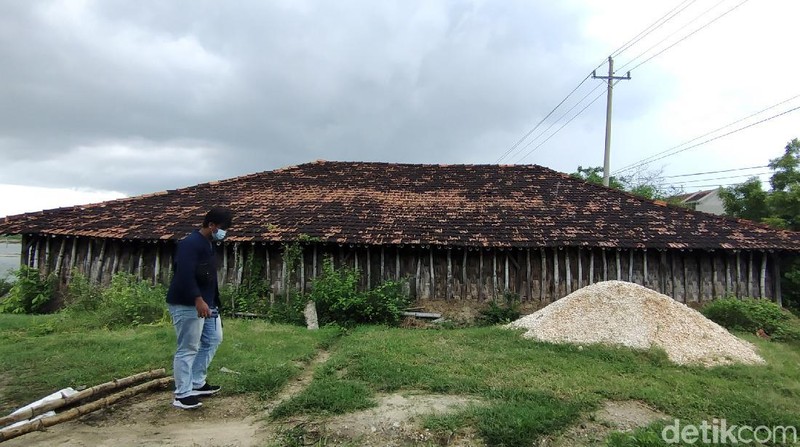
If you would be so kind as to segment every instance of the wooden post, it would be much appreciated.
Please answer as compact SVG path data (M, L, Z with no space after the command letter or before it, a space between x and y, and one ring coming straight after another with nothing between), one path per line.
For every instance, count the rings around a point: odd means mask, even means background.
M91 272L92 263L93 259L93 247L94 243L93 238L88 238L87 243L87 253L86 258L84 262L83 274L90 280L92 279ZM140 280L141 278L141 262L140 262L137 271L137 275ZM142 256L140 255L140 260Z
M416 258L416 267L415 288L415 292L418 300L421 294L421 255L417 251Z
M663 295L667 293L667 277L668 279L667 270L667 265L668 267L666 250L660 250L660 264L659 268L660 278L660 291Z
M463 248L462 273L462 294L461 298L465 300L468 299L468 294L469 290L468 285L467 266L468 256L468 251L467 247Z
M107 239L104 238L102 242L100 251L96 265L95 282L100 283L102 279L104 265L105 263L105 254L107 243Z
M145 249L143 244L141 244L139 249L139 253L136 273L137 279L141 280L142 279L143 269L143 259L144 251ZM90 250L89 250L91 253L91 239L90 242Z
M554 257L554 268L553 299L554 301L560 298L560 280L559 273L560 275L558 248L554 247L553 251Z
M29 257L30 244L29 241L30 240L29 235L23 234L21 238L21 246L19 264L20 268L27 265Z
M44 273L42 274L46 277L49 273L49 268L51 240L52 238L48 236L45 236L45 249L44 264L44 268L43 272L40 264L39 269L40 267L40 273Z
M753 295L753 268L754 270L753 263L753 251L750 249L748 259L748 265L747 288L747 296L750 297Z
M779 254L775 253L773 256L773 271L774 291L775 299L778 306L782 307L781 281L780 268L780 259Z
M569 250L568 246L565 250L565 262L566 284L566 293L569 294L573 291L572 290L571 280L572 282L571 271Z
M717 286L717 274L716 261L713 250L709 255L711 263L712 273L712 299L716 298L718 293Z
M269 284L269 287L271 298L275 291L273 288L273 283L271 277L270 253L270 246L266 244L265 249L265 262L266 278Z
M301 294L305 294L306 286L305 263L304 246L301 245L300 248L300 288Z
M430 270L430 298L435 300L435 274L434 263L433 246L430 246L429 252Z
M703 302L703 285L702 262L702 256L698 254L695 259L697 265L698 285L698 302Z
M760 299L764 299L766 295L766 284L765 280L766 276L767 262L766 252L762 251L761 256L762 263L761 263L760 286Z
M479 301L483 301L484 297L483 295L484 291L483 274L483 249L479 247L479 278L478 297Z
M66 240L66 236L62 236L59 250L54 271L60 282L61 274L61 269L65 250Z
M632 248L628 250L629 256L628 282L634 282L633 270L634 262L634 257L633 255L634 249Z
M246 261L246 246L242 246L238 241L234 245L234 269L236 276L235 282L237 286L242 285L243 279L244 269ZM302 254L301 256L301 266L302 264Z
M371 275L371 246L367 244L366 249L367 250L366 257L366 262L367 282L367 290L370 290L372 288Z
M740 293L741 275L741 260L740 253L737 249L736 254L736 272L737 276L736 287L736 295L737 297L741 297Z
M541 268L540 291L540 301L544 301L544 293L546 281L546 258L545 247L540 248L541 262Z
M72 270L75 268L77 252L78 237L77 236L73 238L70 256L69 264L69 268L67 274L71 280L72 274Z
M589 275L589 283L590 285L594 283L594 250L592 247L590 250L590 254Z
M317 250L317 244L313 244L313 248L312 257L313 255L312 264L312 278L316 278L318 276L317 267L317 256L318 258Z
M688 269L686 263L687 255L682 255L683 275L684 297L684 302L688 302L689 300L688 274Z
M452 297L452 250L449 246L447 249L447 280L446 289L445 300L450 300Z
M617 280L620 281L622 280L621 267L620 250L621 249L617 248L616 253L616 266Z
M509 291L509 256L508 251L505 251L504 270L504 293Z
M672 296L673 299L677 300L676 285L677 281L676 280L676 265L675 256L676 252L672 251L670 254L670 269ZM685 304L685 295L683 301Z
M497 283L497 251L496 247L493 251L493 255L492 276L492 301L496 301Z
M606 281L608 280L608 273L607 266L608 268L607 260L606 249L602 247L602 252L603 272L603 280Z
M526 248L526 267L527 289L527 300L533 300L532 296L531 271L531 267L530 248Z
M643 286L647 287L648 277L648 263L647 248L646 248L644 249L643 250Z
M399 280L400 278L400 248L396 246L396 250L395 271L395 280Z
M287 266L286 251L287 247L284 242L283 251L283 255L281 261L281 290L280 290L283 294L285 300L288 300L289 292L289 287L287 287Z
M153 279L154 285L157 285L159 281L160 267L160 246L157 240L156 242L156 248L155 259L154 272Z
M730 259L729 254L726 252L723 253L724 258L725 276L725 294L730 296L731 290L731 280Z

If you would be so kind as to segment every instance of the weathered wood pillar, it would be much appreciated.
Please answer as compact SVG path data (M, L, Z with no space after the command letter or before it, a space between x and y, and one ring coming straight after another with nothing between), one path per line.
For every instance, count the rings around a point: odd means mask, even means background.
M642 253L643 255L643 286L647 287L648 281L649 272L648 269L648 263L647 248L645 248Z
M65 249L66 241L66 236L62 236L59 250L54 271L60 283L62 273L62 266Z
M620 250L618 247L615 254L616 256L616 276L618 281L621 281L622 279L621 267Z
M430 268L430 299L435 299L435 274L434 261L433 246L430 246L429 254Z
M686 256L682 250L682 253L683 278L684 298L684 302L689 302L689 295L688 274L688 269L686 263Z
M730 255L726 252L722 252L724 253L723 257L724 261L725 275L725 294L730 295L732 290L731 283Z
M540 291L540 301L544 301L544 293L546 285L546 258L545 247L540 248L541 262L541 268Z
M778 306L782 307L781 281L780 268L780 257L778 253L773 253L773 272L774 290L775 300Z
M401 273L400 272L400 249L399 245L396 249L395 270L395 280L399 281Z
M484 292L483 269L483 249L479 247L479 278L478 297L479 301L483 301L484 297Z
M633 269L634 263L634 255L633 257L634 249L632 248L628 250L629 256L628 281L633 283L634 281Z
M505 251L504 264L504 294L508 292L509 288L509 256L508 251Z
M753 292L753 271L754 267L753 256L753 251L750 249L748 259L748 265L747 288L747 296L752 298Z
M287 285L288 281L287 274L288 276L287 255L287 246L284 242L283 247L283 252L281 262L281 280L280 291L284 297L284 301L288 301L289 295L289 288Z
M590 255L589 274L589 281L588 281L590 285L594 283L594 249L590 247L589 251Z
M154 265L153 282L155 286L159 283L160 271L160 245L157 240L155 243L155 258Z
M110 273L112 277L117 271L119 263L119 258L121 247L123 243L122 239L117 241L115 241L113 249L114 249L114 252L112 260L112 264ZM171 269L171 261L168 265Z
M83 273L90 281L92 278L91 274L91 270L93 259L93 248L94 242L92 238L88 238L87 243L87 253L86 258L84 261ZM140 269L141 263L140 261L139 268L137 271L137 275L140 280L141 278L141 271ZM141 260L141 254L140 257Z
M372 288L372 283L371 278L372 280L371 269L371 246L367 244L366 249L367 253L366 254L366 263L367 281L367 285L366 289L369 290Z
M531 284L532 278L531 265L530 248L526 248L526 261L527 295L527 300L533 300L532 293L533 293L532 288L532 282Z
M715 251L709 251L709 258L711 262L712 274L712 299L716 298L718 293L717 286L717 282L718 278L716 264L716 259L714 255Z
M491 251L493 252L492 273L492 301L496 301L497 283L497 249L495 248Z
M560 298L560 282L559 273L560 275L558 248L554 246L553 251L553 300L554 301Z
M141 243L139 249L139 253L137 266L136 271L136 276L138 280L142 280L143 266L144 250L145 250L143 242ZM92 242L90 239L89 244L89 252L91 255L91 248Z
M422 257L419 250L416 255L416 267L415 290L418 299L421 295L421 259Z
M30 237L24 233L21 238L21 245L19 265L20 267L27 266L29 257L30 243Z
M467 247L464 247L463 251L462 270L462 289L461 298L464 300L468 299L468 292L469 292L467 271L468 251Z
M762 251L761 254L761 261L760 286L759 285L760 293L760 299L764 299L766 295L766 281L767 259L766 252Z
M301 294L305 294L306 286L305 262L305 246L300 244L300 287L299 287Z
M672 251L670 254L670 268L671 282L672 298L677 300L676 282L676 265L675 256L676 252ZM683 301L685 304L685 295Z
M740 292L741 287L740 285L742 280L741 275L741 260L740 253L737 249L736 254L736 272L737 276L736 287L736 295L739 299L741 296L741 290Z
M67 276L70 280L72 277L72 272L75 267L76 263L78 236L73 237L71 249L70 258L68 266Z
M569 294L572 292L571 287L571 271L569 251L569 246L565 250L565 262L566 284L566 293Z
M577 274L578 278L577 283L577 288L579 289L583 287L583 279L582 256L582 250L579 246L577 249Z
M663 295L668 293L667 286L667 280L668 276L667 271L667 255L666 250L660 250L660 254L659 259L660 259L659 272L660 291Z
M103 238L98 258L94 265L94 276L93 278L95 282L100 283L102 279L103 269L105 261L105 254L107 243L107 239Z
M52 237L45 235L45 240L44 263L44 267L42 270L42 264L40 260L39 269L41 274L45 277L49 274L50 256L51 238Z
M602 252L603 272L603 279L604 281L608 281L608 267L606 249L602 247Z
M382 284L385 279L385 247L381 245L380 258L380 278L379 285L381 282Z
M318 274L317 267L317 256L318 258L317 249L317 244L313 244L312 258L312 278L317 278Z
M452 250L449 246L447 249L447 278L446 289L445 300L448 301L452 298L452 282L453 278L452 273Z

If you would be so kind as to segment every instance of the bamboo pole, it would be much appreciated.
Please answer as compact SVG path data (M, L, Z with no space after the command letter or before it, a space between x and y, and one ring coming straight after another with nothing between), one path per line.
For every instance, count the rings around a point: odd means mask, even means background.
M761 299L765 298L766 294L766 284L765 277L766 279L767 259L766 252L762 251L761 254L761 260L762 260L761 264L760 285L759 287L760 291L760 297Z
M710 259L712 271L712 299L716 298L718 293L717 287L717 283L718 277L716 265L716 260L713 252L710 252Z
M47 276L49 272L50 249L51 247L51 237L45 236L45 243L44 266L44 273L43 271L44 276ZM41 264L40 266L40 272L41 270Z
M165 369L162 368L133 375L119 379L115 379L111 381L91 387L70 396L44 403L39 406L29 408L23 411L0 418L0 427L2 427L16 422L32 418L43 413L63 407L92 396L109 391L124 387L140 381L163 377L166 373Z
M620 281L622 280L621 268L620 249L616 249L616 266L617 280Z
M95 282L100 283L102 276L104 264L105 252L107 244L107 239L104 238L102 242L100 251L98 257L97 261L95 264L95 274L94 278Z
M753 251L751 250L748 257L747 290L747 295L748 297L753 295Z
M647 248L643 249L643 284L646 288L649 274L648 276L648 263Z
M60 423L75 419L79 417L111 405L114 403L152 389L159 388L167 385L172 382L173 378L169 377L153 380L127 389L81 406L68 410L53 416L43 418L15 427L0 430L0 442L6 441L30 432L43 429Z
M602 247L601 254L602 252L603 273L603 280L606 281L608 280L608 267L606 249Z
M143 261L144 249L145 251L144 245L142 245L139 250L139 254L136 273L138 279L140 280L142 279ZM90 253L91 251L91 239L90 242Z
M737 275L736 290L736 295L737 297L741 297L740 293L741 275L741 264L740 253L738 250L736 253L736 271Z
M728 295L731 293L731 277L730 262L730 258L728 254L724 253L723 255L725 271L725 294Z
M72 278L72 272L75 267L76 263L77 250L78 240L77 236L73 238L70 256L68 273L68 278Z
M112 261L111 273L112 277L117 271L119 264L119 258L121 247L121 241L118 246L115 242L114 247L114 253Z
M589 285L594 284L594 249L590 249L590 254L589 275Z
M88 245L86 258L84 262L83 274L85 275L91 280L92 276L91 275L91 271L93 246L93 242L92 238L88 238L87 243ZM141 278L141 276L138 277Z

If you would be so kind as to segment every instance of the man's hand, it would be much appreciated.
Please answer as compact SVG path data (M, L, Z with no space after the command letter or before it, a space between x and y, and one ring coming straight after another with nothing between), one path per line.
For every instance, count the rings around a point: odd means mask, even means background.
M197 297L195 300L195 304L198 314L198 318L206 318L211 316L211 312L209 307L202 297Z

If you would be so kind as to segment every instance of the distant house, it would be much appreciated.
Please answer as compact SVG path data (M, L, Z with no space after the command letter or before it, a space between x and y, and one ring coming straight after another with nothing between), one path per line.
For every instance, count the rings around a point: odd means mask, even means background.
M431 308L449 301L478 303L512 293L533 306L545 305L595 281L622 280L644 285L683 302L699 302L724 294L770 298L780 302L780 268L800 253L800 233L774 229L753 222L698 212L595 185L537 165L436 165L320 161L136 197L0 218L0 234L22 234L21 262L68 281L73 268L95 281L104 282L115 272L128 272L155 282L167 282L176 242L199 225L210 206L230 206L236 217L226 240L216 246L221 283L238 284L250 259L260 260L260 276L271 284L272 298L284 296L286 289L307 290L325 262L357 268L361 273L361 287L368 288L396 278L405 282L413 299L432 301ZM300 260L291 261L294 243L301 247Z
M675 197L681 203L694 210L714 214L721 215L725 214L724 204L719 194L720 188L706 190L680 195Z

